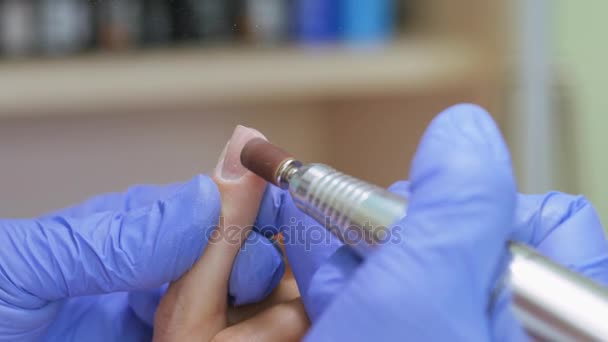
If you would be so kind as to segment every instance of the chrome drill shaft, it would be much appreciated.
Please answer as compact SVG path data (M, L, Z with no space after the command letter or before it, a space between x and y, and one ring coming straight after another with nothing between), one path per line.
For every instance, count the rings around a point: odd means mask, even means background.
M514 298L514 311L530 334L540 338L554 341L589 340L608 341L608 323L602 324L608 317L608 291L592 281L553 262L539 254L532 249L516 242L509 242L509 248L513 258L503 285L510 287ZM407 200L383 189L339 172L328 166L321 164L302 165L294 160L288 161L279 170L276 183L289 190L298 208L312 217L351 247L362 256L368 255L390 235L390 227L404 217L407 211Z

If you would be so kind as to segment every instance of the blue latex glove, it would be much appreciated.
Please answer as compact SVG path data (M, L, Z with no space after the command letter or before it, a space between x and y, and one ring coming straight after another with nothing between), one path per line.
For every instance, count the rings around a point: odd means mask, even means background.
M343 244L340 240L311 218L303 213L297 208L288 192L271 185L267 187L255 225L266 236L273 236L279 232L283 232L283 240L288 260L299 289L304 304L309 316L314 317L314 311L322 307L314 302L318 297L308 295L311 279L321 265L325 263ZM337 290L332 282L324 282L321 286L332 294Z
M207 239L218 219L220 210L219 191L208 176L198 176L186 183L160 187L151 186L135 187L125 193L104 195L93 199L84 204L31 220L0 220L0 340L33 340L44 338L48 340L79 341L151 340L154 313L162 291L159 287L178 278L193 265L204 249ZM276 286L284 271L281 255L271 242L254 232L250 236L235 261L230 282L229 294L238 305L262 299Z
M583 196L576 196L555 192L551 192L543 195L519 195L515 217L513 239L527 243L549 258L604 285L608 285L608 246L600 220L592 205ZM505 317L504 310L510 304L508 296L504 294L500 297L493 318L493 326L496 336L509 336L513 323L510 317Z
M459 339L470 341L487 340L492 337L487 310L491 291L500 271L498 267L506 265L506 240L511 235L512 221L516 199L516 191L507 150L494 124L484 111L475 106L457 106L437 116L425 134L412 165L408 216L393 229L394 234L389 243L371 255L363 263L346 247L338 244L310 243L309 251L296 244L287 244L287 253L298 282L306 282L301 294L314 325L308 337L312 340L426 340L437 341ZM299 249L313 257L295 261L291 258L290 249ZM278 216L290 215L285 208ZM299 270L311 271L305 274L298 274ZM328 252L328 258L321 253Z
M584 198L555 193L539 196L518 195L513 225L505 225L510 219L487 219L492 215L506 215L512 207L513 189L508 154L501 137L485 112L476 106L461 105L448 109L435 120L426 135L413 165L412 176L413 186L406 182L399 182L391 187L392 191L412 199L409 218L399 224L407 241L386 247L363 263L346 248L339 248L339 243L318 243L309 248L302 247L311 244L304 233L297 243L287 245L287 254L300 254L300 259L290 259L296 278L304 284L303 299L310 316L315 324L310 339L352 338L356 340L375 339L440 339L465 338L524 339L525 335L509 310L510 298L506 292L487 315L471 314L473 305L482 310L488 297L488 284L492 285L506 263L504 257L498 265L486 262L480 265L479 257L487 256L488 243L496 249L496 239L501 240L507 235L536 247L546 255L604 283L608 280L608 249L597 215ZM304 226L316 224L299 213L282 192L277 191L272 197L275 210L260 216L262 222L286 227L291 220L302 221ZM482 288L477 294L470 290Z

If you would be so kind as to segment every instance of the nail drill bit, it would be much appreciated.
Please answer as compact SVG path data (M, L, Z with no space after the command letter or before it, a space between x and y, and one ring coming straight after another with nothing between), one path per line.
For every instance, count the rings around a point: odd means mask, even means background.
M276 186L289 191L297 207L336 235L361 256L368 255L381 244L388 235L390 227L406 216L407 200L381 188L341 173L324 164L303 164L288 152L258 137L246 144L241 154L241 162L245 167ZM589 279L553 262L525 245L510 241L509 247L512 257L508 272L493 294L493 300L497 297L503 287L510 287L514 301L513 310L529 333L542 340L561 341L608 341L608 325L605 321L608 316L608 290Z

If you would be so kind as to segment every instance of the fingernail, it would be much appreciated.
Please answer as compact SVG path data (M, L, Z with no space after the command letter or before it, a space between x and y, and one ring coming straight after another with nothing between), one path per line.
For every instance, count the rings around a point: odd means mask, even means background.
M222 180L234 181L239 179L247 173L247 169L243 167L240 161L240 153L246 143L255 138L260 138L267 139L257 130L238 125L235 129L232 136L220 156L216 172Z

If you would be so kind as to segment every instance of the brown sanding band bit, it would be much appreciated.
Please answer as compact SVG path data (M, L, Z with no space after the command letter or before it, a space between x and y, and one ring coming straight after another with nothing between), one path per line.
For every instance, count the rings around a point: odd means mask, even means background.
M281 188L287 188L286 177L288 169L294 166L300 166L301 164L293 155L261 138L255 138L248 142L244 147L241 153L240 157L242 165L265 180Z

